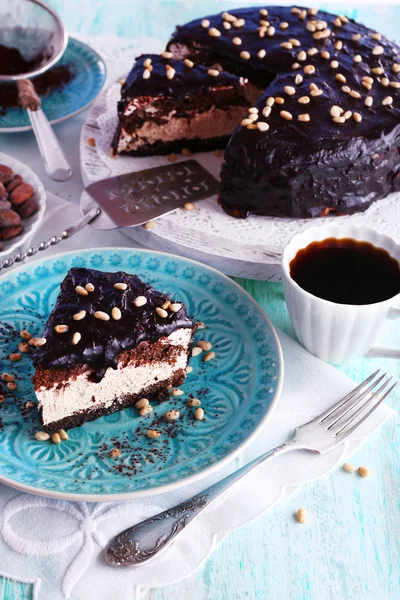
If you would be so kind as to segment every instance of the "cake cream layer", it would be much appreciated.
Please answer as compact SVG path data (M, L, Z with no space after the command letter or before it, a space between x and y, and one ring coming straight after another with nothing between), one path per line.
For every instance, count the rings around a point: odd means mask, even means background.
M59 426L62 420L65 427L82 423L74 423L74 415L85 412L90 419L91 413L95 417L112 412L132 403L139 396L143 393L157 391L165 388L168 383L174 381L174 376L183 372L187 364L189 346L192 339L192 329L185 328L176 331L151 346L174 347L175 352L168 352L166 360L150 360L141 362L138 358L126 364L125 360L118 361L117 369L108 368L100 382L91 381L86 370L61 383L54 381L50 387L40 383L40 378L35 391L39 402L39 409L43 426L51 430L55 428L52 424ZM161 355L162 351L158 347L156 354Z

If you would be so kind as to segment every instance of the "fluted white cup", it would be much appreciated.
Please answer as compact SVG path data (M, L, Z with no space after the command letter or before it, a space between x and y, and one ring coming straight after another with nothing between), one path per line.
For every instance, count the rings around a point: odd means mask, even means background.
M315 296L301 288L290 276L290 263L299 250L303 249L311 243L329 238L348 238L371 243L376 247L384 249L400 263L400 246L391 238L368 228L327 223L326 225L311 227L292 237L284 249L282 259L283 282L286 303L296 333L302 345L311 353L330 363L337 364L353 360L362 356L377 357L400 358L400 350L376 345L376 341L382 334L383 329L390 319L400 317L400 294L384 301L372 304L359 305L339 304ZM373 273L371 273L371 285L374 285Z

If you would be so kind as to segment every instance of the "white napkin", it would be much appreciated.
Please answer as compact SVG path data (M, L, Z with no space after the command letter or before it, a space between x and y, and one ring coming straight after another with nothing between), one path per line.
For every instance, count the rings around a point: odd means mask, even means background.
M30 581L34 586L36 600L60 600L67 597L76 600L109 600L113 598L132 600L139 597L144 590L167 585L184 578L198 568L228 533L250 522L284 499L302 485L319 478L337 467L356 449L366 436L396 412L382 405L350 442L323 456L302 452L296 452L273 459L252 472L209 508L183 532L173 546L155 561L135 569L111 568L103 558L105 545L115 534L138 521L155 514L199 492L262 453L290 438L296 426L319 414L354 387L354 382L337 370L311 355L285 334L278 332L282 344L285 366L285 376L282 395L274 414L253 444L239 457L203 480L173 492L129 502L92 504L63 502L24 494L0 484L0 574L18 581ZM110 245L123 246L128 244L128 238L119 232L100 232L87 228L83 232L49 250L46 254L79 248ZM55 233L54 226L62 228L80 216L77 207L50 196L47 218L36 238L40 241Z

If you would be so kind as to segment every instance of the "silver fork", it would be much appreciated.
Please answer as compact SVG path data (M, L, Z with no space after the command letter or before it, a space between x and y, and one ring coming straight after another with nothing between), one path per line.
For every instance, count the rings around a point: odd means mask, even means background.
M111 542L106 551L106 560L113 566L138 566L155 557L175 540L179 533L219 496L251 470L271 458L283 453L301 449L323 454L333 449L351 437L393 390L397 382L387 389L392 378L384 373L378 377L379 369L333 406L311 421L298 427L293 438L289 441L267 452L207 489L184 502L135 525L118 534Z

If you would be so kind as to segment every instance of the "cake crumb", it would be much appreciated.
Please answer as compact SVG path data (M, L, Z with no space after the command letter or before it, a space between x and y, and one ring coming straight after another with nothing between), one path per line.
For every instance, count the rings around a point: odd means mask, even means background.
M90 147L94 148L96 146L96 142L94 138L93 137L89 137L91 138L88 138L87 142Z

